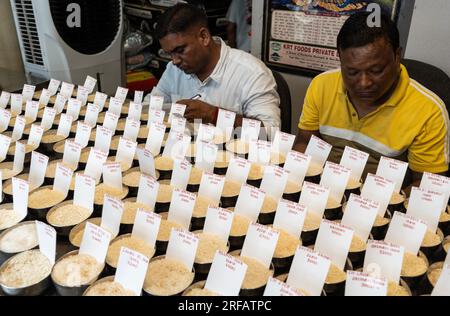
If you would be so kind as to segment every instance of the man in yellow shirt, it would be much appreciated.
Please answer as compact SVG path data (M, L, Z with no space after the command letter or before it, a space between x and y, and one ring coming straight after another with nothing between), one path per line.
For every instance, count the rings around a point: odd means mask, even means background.
M401 52L399 45L399 33L395 24L386 16L382 17L380 27L371 27L367 24L369 13L355 13L345 22L337 38L337 44L342 68L321 74L314 79L308 89L298 127L299 131L294 149L303 152L311 136L316 135L334 146L328 160L339 162L346 145L369 153L370 157L365 172L375 173L380 157L384 156L409 162L410 176L409 181L418 186L423 172L444 173L448 170L449 158L449 145L448 114L444 103L433 93L409 77L407 70L400 62Z

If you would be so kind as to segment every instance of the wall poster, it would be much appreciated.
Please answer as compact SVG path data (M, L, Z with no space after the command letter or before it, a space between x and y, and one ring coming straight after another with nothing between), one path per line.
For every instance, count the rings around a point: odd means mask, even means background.
M377 0L373 1L345 0L265 0L264 24L263 57L265 63L270 67L280 71L313 76L321 72L340 67L340 63L336 45L336 39L340 29L348 17L353 13L367 9L368 4L379 3L382 12L390 15L394 21L397 17L397 12L400 0Z

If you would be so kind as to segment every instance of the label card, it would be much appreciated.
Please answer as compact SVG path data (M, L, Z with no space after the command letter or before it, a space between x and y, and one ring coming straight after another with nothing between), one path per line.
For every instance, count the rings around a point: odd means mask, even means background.
M353 236L353 230L338 223L323 219L321 223L315 245L314 250L329 257L336 266L342 270L344 270L346 260L350 247Z
M102 111L106 102L108 95L97 91L95 94L94 100L94 104L98 105L100 109L100 113Z
M385 237L385 241L388 242L405 247L405 251L409 252L415 255L417 255L421 245L427 229L427 226L425 222L421 220L411 216L398 212L394 212L392 219Z
M15 93L11 94L11 113L18 116L19 115L22 113L22 103L23 99L21 94L13 94Z
M158 110L162 110L163 105L164 101L164 97L160 96L153 96L153 94L150 98L150 101L149 110L151 109ZM149 116L150 118L150 115Z
M5 109L7 106L9 102L11 97L11 93L10 93L6 91L2 91L2 92L0 96L0 108Z
M129 89L121 87L118 87L116 91L115 98L120 99L122 102L123 103L125 102L128 92Z
M431 296L450 296L450 264L445 264L443 268L440 276L431 294Z
M229 237L234 216L234 212L218 207L209 206L207 211L207 215L205 221L203 232L213 234L219 236L223 240L227 241Z
M99 109L98 105L97 105L90 103L87 105L86 112L84 119L84 122L93 128L96 126L99 113Z
M235 112L228 111L223 109L219 109L216 127L220 129L222 134L226 136L226 141L230 141L234 128L234 126L236 114Z
M55 79L51 79L47 89L49 91L52 96L56 94L61 83L61 81Z
M66 140L65 143L63 157L63 161L64 163L72 168L72 170L76 170L78 168L78 164L80 159L81 150L82 148L77 142L69 140Z
M186 126L186 124L187 120L183 117L175 116L172 118L171 127L171 132L174 131L172 132L184 133Z
M39 187L44 183L45 175L49 159L49 157L45 155L39 153L33 150L31 157L30 171L28 179L29 185L32 190Z
M301 294L301 292L281 281L272 277L269 277L263 296L305 296Z
M112 131L106 127L101 126L97 124L96 132L96 136L95 140L94 147L95 148L104 152L107 154L109 153L110 146L113 134L113 131Z
M133 141L120 137L116 156L115 161L118 162L122 162L126 164L127 168L130 168L133 162L137 146L137 143Z
M243 118L242 123L241 133L241 137L240 137L242 141L249 143L252 141L256 141L259 139L259 135L261 126L261 121L249 119L247 118Z
M406 214L422 220L426 222L428 229L433 232L437 230L441 213L442 207L444 203L444 198L443 194L437 192L420 189L416 187L412 187L407 210ZM446 203L449 200L445 200Z
M44 131L42 127L36 124L32 124L30 131L30 132L27 143L28 145L32 145L34 148L38 148L40 144Z
M300 246L296 252L290 269L286 283L295 288L300 289L312 296L320 296L329 270L331 264L331 260L324 256L306 247Z
M53 109L54 108L57 114L61 114L64 109L66 103L68 99L69 98L67 98L60 94L58 94L55 101L54 105Z
M313 135L312 135L305 151L305 154L311 156L314 163L319 165L323 167L331 151L332 147L333 146L317 137Z
M175 159L174 162L172 175L171 180L171 186L172 186L179 189L186 190L189 180L192 168L192 165L185 159Z
M134 98L134 103L138 104L142 104L144 95L144 91L135 91Z
M149 125L153 122L162 124L164 120L165 115L165 111L154 109L149 108L148 119L148 125Z
M22 143L18 141L15 144L16 148L15 149L13 165L13 171L18 172L22 172L24 167L25 151L25 144Z
M108 112L114 113L115 115L120 116L121 114L123 103L123 101L119 99L112 97L111 96L109 103Z
M140 172L153 177L156 178L155 164L153 155L151 152L144 148L144 149L140 148L136 148L138 158L139 162Z
M288 179L289 172L282 168L277 166L266 166L264 170L264 175L260 187L265 193L273 198L277 201L282 197L287 183Z
M110 163L112 162L105 162L103 165L103 181L107 186L112 187L119 190L122 190L122 175L120 163L116 162Z
M286 160L283 168L289 172L288 178L290 182L302 184L306 175L308 169L312 158L309 156L296 151L291 150L287 154Z
M215 127L211 125L202 124L200 123L198 128L196 140L196 143L198 143L202 141L205 142L211 142L214 140L215 132Z
M215 255L206 281L205 288L206 289L220 295L229 296L238 296L247 271L247 265L242 261L237 258L217 250Z
M83 148L87 147L90 137L92 129L92 127L87 124L80 121L78 121L77 124L77 128L75 136L75 142L76 142L81 145L82 149Z
M329 188L330 192L329 198L331 198L338 203L341 203L348 182L350 178L351 170L343 166L330 162L326 162L324 170L321 177L320 185Z
M226 174L226 180L228 181L235 182L241 184L245 183L247 180L251 166L251 164L248 160L235 156L237 157L232 157L229 163L228 168Z
M149 134L146 141L145 148L151 152L155 156L159 154L161 150L161 148L165 133L165 129L166 129L164 124L155 122L151 122L153 123L150 123Z
M381 217L384 217L386 211L390 201L392 195L394 191L395 186L394 182L382 177L374 175L369 173L367 176L361 192L361 197L370 199L379 203L380 207L377 214Z
M296 136L291 134L281 132L281 131L277 130L275 134L274 139L272 143L272 152L279 153L287 154L292 148L295 141Z
M395 183L395 187L394 191L399 194L405 177L408 166L408 163L401 161L384 157L381 157L377 168L376 175L383 177L392 181Z
M178 189L174 189L173 192L168 214L168 220L178 223L184 227L185 229L189 229L192 215L196 200L196 195L192 193L182 190Z
M167 248L166 258L176 260L183 262L186 267L190 270L192 270L193 265L198 246L199 240L194 234L186 230L177 229L173 228L171 232L169 242Z
M0 161L2 161L6 158L7 152L11 143L11 138L7 136L0 134Z
M351 194L348 202L346 206L344 214L342 220L342 224L349 227L353 229L355 234L364 241L367 241L371 230L375 221L378 211L379 207L379 203L376 202L369 199L363 198L355 194Z
M128 118L138 121L140 120L142 111L142 104L140 103L133 102L131 101L129 106L128 113Z
M42 120L40 126L45 130L43 131L47 131L52 128L53 123L56 115L56 111L53 109L49 107L45 107Z
M171 123L172 123L172 119L174 116L178 116L183 117L185 112L186 106L187 105L182 104L172 103L171 109L169 115L168 122Z
M80 100L74 99L72 98L68 100L68 104L66 114L67 114L73 117L74 121L77 121L78 119L82 103Z
M307 212L306 207L294 202L282 199L278 202L278 206L275 215L273 226L275 228L284 230L290 234L300 238Z
M74 195L73 204L81 206L91 210L93 209L94 198L95 194L95 179L87 175L79 174L77 173L75 176L75 188Z
M198 196L206 197L211 200L219 204L223 189L225 181L225 177L218 175L212 174L214 173L203 172L199 189Z
M105 194L104 197L104 202L102 211L101 222L101 227L107 229L113 236L117 236L119 234L120 224L124 209L124 203L120 200L113 197L109 195Z
M25 218L27 215L28 200L29 190L29 185L27 181L17 178L13 177L12 179L13 195L13 210L20 215L21 218Z
M103 123L103 127L107 128L113 132L113 136L114 135L116 130L119 117L119 116L109 111L108 110L105 114L104 122Z
M155 247L155 245L161 221L161 215L155 213L147 210L141 209L137 209L135 220L132 231L132 237L138 238L143 240L153 247Z
M256 223L252 223L249 227L241 252L241 256L246 257L254 258L263 263L266 268L270 268L271 261L276 247L279 236L279 232L278 232L267 226L261 225Z
M270 163L271 155L271 143L266 141L262 141L261 140L257 141L250 141L249 145L249 149L248 160L253 163L259 163L263 165L267 165Z
M85 254L94 257L97 261L101 263L105 262L105 260L111 238L111 233L104 229L90 222L86 222L86 224L84 232L79 251L79 254Z
M25 114L25 118L29 118L30 119L34 122L36 120L38 111L39 109L39 102L35 101L27 101L26 103Z
M450 178L443 176L424 172L420 184L420 188L425 189L431 191L438 192L444 195L444 199L442 208L442 212L446 211L448 201L450 197Z
M1 132L5 131L8 127L11 117L11 113L7 110L1 109L0 107L0 132Z
M36 227L39 246L40 252L46 256L53 265L55 263L56 249L56 231L53 227L42 222L35 220Z
M182 133L170 132L163 151L162 156L165 157L169 157L173 159L176 159L180 157L185 157L187 150L190 145L190 137Z
M123 137L134 142L136 142L140 127L140 122L141 121L128 118L126 120L125 128L124 132Z
M53 186L53 190L61 192L66 196L67 196L70 186L73 174L73 171L69 168L65 167L62 163L57 163L55 174L55 176Z
M299 204L303 205L307 207L308 211L313 213L320 218L322 218L325 210L329 195L329 189L319 185L305 181L302 189L302 193L300 197Z
M364 262L364 266L363 271L374 277L380 278L381 277L385 278L398 284L400 280L400 277L404 254L404 247L384 242L385 241L368 240Z
M256 222L258 218L260 212L265 198L265 193L261 190L255 187L245 184L243 184L234 209L235 213L243 215L249 218L252 222Z
M140 178L138 191L137 196L137 203L145 204L148 208L153 210L155 206L156 201L159 188L159 184L156 179L150 176L144 175L146 174L141 174Z
M21 139L23 135L23 133L26 123L26 119L22 116L17 116L16 119L11 137L12 141L16 141Z
M149 262L149 258L140 253L126 247L122 247L120 253L119 259L115 276L114 277L114 281L122 285L126 289L132 291L135 295L139 296L141 293L147 271L148 266Z
M88 96L90 92L87 88L82 86L78 86L77 92L77 96L76 99L79 100L82 106L85 106L87 102L88 98Z
M36 87L32 85L24 84L23 87L22 92L22 96L24 101L31 101L34 95Z
M88 75L85 80L83 87L87 89L88 93L88 94L92 93L94 89L96 84L97 84L97 80L94 78Z
M43 89L40 96L39 101L38 103L43 105L46 106L48 105L50 98L52 95L50 91L46 89Z
M71 84L64 82L62 82L61 88L59 93L67 99L71 98L73 93L74 87L74 86L75 85Z
M340 162L340 166L341 165L351 170L351 178L356 181L360 181L362 175L367 162L369 157L369 154L359 150L346 146Z
M195 167L202 170L210 173L214 172L214 168L216 160L217 160L218 148L214 143L207 143L199 140L196 144L196 150Z
M386 279L382 279L370 277L369 275L361 272L353 271L347 271L347 275L345 287L345 296L387 296L387 288L388 284Z

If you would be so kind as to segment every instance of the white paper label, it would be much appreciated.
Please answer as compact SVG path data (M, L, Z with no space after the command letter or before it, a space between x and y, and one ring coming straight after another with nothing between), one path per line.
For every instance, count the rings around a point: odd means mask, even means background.
M123 137L130 140L134 142L136 142L140 127L140 122L141 121L128 118L127 118L124 132Z
M55 263L56 249L56 230L51 226L39 221L35 221L40 252L46 256L53 265Z
M128 118L138 121L140 120L142 111L142 105L141 103L131 102L130 103L128 111Z
M84 232L79 251L79 254L85 254L93 257L98 261L96 262L104 263L111 238L111 233L104 229L90 222L86 222L86 224Z
M19 115L22 113L22 105L23 99L21 94L11 94L11 110L12 114Z
M323 167L331 151L332 147L333 146L317 137L313 135L312 135L310 140L305 151L305 154L311 156L313 162Z
M171 132L166 142L162 156L167 157L169 157L173 159L176 159L180 157L184 157L190 144L190 137L182 133L172 132Z
M12 179L13 191L13 208L14 212L18 213L20 217L21 218L25 218L27 215L28 200L29 190L29 185L27 181L17 178L13 177Z
M288 178L289 172L282 168L277 166L266 166L264 170L264 175L260 187L266 194L270 196L277 201L281 198L285 189Z
M132 235L133 237L141 239L153 247L155 247L155 245L161 221L161 216L153 212L142 209L138 209L136 213L135 221L133 226Z
M61 192L66 196L67 196L70 186L73 174L73 172L70 168L66 168L63 164L59 163L57 163L55 174L54 182L53 186L53 190Z
M119 116L109 111L108 110L105 114L104 122L103 123L103 127L107 128L113 132L114 135L116 130L116 129L119 117Z
M153 122L162 124L164 120L165 115L165 111L150 108L149 110L148 117L148 125L149 125Z
M143 100L144 92L142 91L135 91L134 98L134 103L141 104L142 104Z
M305 181L302 189L302 193L300 197L299 204L303 205L307 207L308 211L313 213L320 218L322 218L325 210L329 195L329 190L322 186Z
M335 164L331 162L326 162L325 167L323 173L321 177L320 185L329 188L330 192L329 198L331 198L338 203L340 203L343 197L348 182L350 178L351 171L347 168L340 165Z
M213 143L207 143L199 140L196 144L196 150L195 167L204 171L212 173L214 170L215 163L217 159L218 147Z
M114 281L122 285L126 289L132 291L135 295L139 296L141 293L147 271L149 260L149 258L140 253L122 246L120 254L117 268L116 273L114 277Z
M368 240L364 262L364 266L363 271L374 277L383 277L396 283L399 283L403 259L404 253L404 247L384 242L385 241Z
M296 151L288 151L284 167L285 170L289 171L288 180L294 183L302 184L306 175L308 169L311 161L311 156L306 155Z
M387 296L387 280L385 279L374 278L364 273L355 271L347 271L347 275L345 287L345 296Z
M212 173L204 172L202 176L198 194L200 196L205 197L214 202L219 204L223 189L225 181L225 177L218 175Z
M248 160L253 163L258 163L264 165L268 165L270 161L271 157L271 143L266 141L250 141Z
M24 101L31 101L34 95L35 89L36 87L32 85L24 84L22 92L22 96Z
M290 234L300 238L307 212L306 207L294 202L282 199L281 199L278 204L274 220L273 227L277 229L282 229Z
M283 282L276 279L272 277L269 277L263 296L303 296L300 291L299 291Z
M15 149L13 167L13 171L17 172L19 173L23 171L25 154L25 144L22 143L17 141L15 144L16 148Z
M292 263L286 283L295 288L303 290L312 296L320 296L331 264L331 260L307 247L299 247L296 252Z
M107 229L113 236L117 236L119 232L121 220L123 214L124 208L124 203L120 200L106 194L104 196L104 200L102 212L101 223L101 227Z
M149 109L159 110L163 110L162 109L164 101L164 97L160 96L153 96L153 94L150 98L150 102Z
M242 284L247 270L247 265L237 258L220 251L217 251L214 257L207 280L204 288L220 295L229 296L238 296Z
M101 150L93 148L91 148L89 155L84 173L94 178L97 183L99 182L103 169L103 164L106 162L107 158L107 153L106 153Z
M98 125L97 124L96 132L96 136L95 140L94 147L95 148L104 152L108 154L109 152L111 142L113 133L114 132L105 127Z
M53 123L56 115L56 111L54 109L47 107L44 110L43 118L42 119L41 124L40 126L46 131L52 128Z
M16 141L21 139L23 135L23 133L26 123L26 119L22 116L17 116L16 119L14 126L12 135L11 137L13 141Z
M2 161L6 158L7 152L11 143L11 138L7 136L0 134L0 161Z
M192 166L187 160L183 159L175 159L174 161L171 182L170 184L175 188L186 190L189 180L192 168Z
M186 106L187 105L182 104L172 103L171 109L169 115L168 122L171 123L172 123L172 118L175 116L173 115L183 117L185 112Z
M190 270L192 270L193 265L199 241L199 240L194 234L184 230L172 229L167 249L166 258L176 260L183 262L186 267Z
M241 140L248 143L252 141L257 141L259 137L260 129L261 125L261 121L254 120L245 118L243 118L242 123L241 136Z
M413 254L417 255L421 245L427 229L427 226L425 222L421 220L405 214L399 212L395 212L392 218L387 232L385 237L385 241L388 242L405 247L405 251L409 252Z
M379 203L368 199L363 198L354 194L351 194L347 203L345 211L342 220L342 224L349 227L353 229L355 234L365 242L368 238L371 230L375 221L376 217L379 207Z
M437 192L420 189L416 187L412 187L410 197L406 214L422 220L426 222L428 229L433 232L437 230L441 213L442 206L444 203L444 198L443 194ZM449 200L445 200L446 203Z
M61 83L61 81L55 79L51 79L47 89L49 91L52 96L56 94Z
M341 165L351 170L351 178L356 181L360 181L363 172L369 157L369 154L353 148L346 146L340 162L340 166Z
M383 177L392 181L395 183L395 187L394 192L400 193L403 181L408 167L408 163L401 161L384 157L381 157L377 168L376 175Z
M215 127L211 125L201 124L199 124L196 140L197 143L202 141L205 142L212 142L214 139L215 131Z
M213 234L219 236L223 240L228 240L234 216L234 213L228 210L218 207L209 206L207 211L207 215L205 221L203 232Z
M272 152L279 153L287 154L292 148L295 141L296 136L291 134L284 133L278 130L277 130L275 134L274 139L272 143Z
M108 95L97 91L95 94L94 103L95 104L99 106L101 112L103 110L104 106L108 96L106 96Z
M31 157L30 171L28 179L29 185L32 190L41 186L44 182L45 174L47 167L49 159L49 157L40 153L33 151Z
M445 264L443 268L440 276L431 294L431 296L450 296L450 264Z
M171 132L174 131L172 132L184 133L186 126L186 124L187 120L183 117L175 116L172 118L171 127Z
M73 204L83 207L87 209L92 210L94 201L95 191L95 179L87 175L79 174L75 174L75 187Z
M195 205L196 199L196 195L192 193L182 190L178 189L174 189L173 192L170 206L168 214L168 220L178 223L184 227L185 229L189 229L193 211Z
M84 83L83 86L84 87L87 89L88 93L88 94L92 93L94 89L97 82L98 81L94 78L88 75L86 78Z
M366 178L366 180L362 189L361 194L362 197L370 199L379 203L380 207L377 214L381 217L384 217L386 211L393 193L395 185L394 182L382 177L373 175L369 173Z
M265 198L265 193L261 190L257 188L250 186L246 184L243 184L235 206L235 213L243 215L249 218L252 222L256 222L258 218L260 212Z
M93 128L96 126L97 121L99 112L99 108L97 105L89 103L87 106L86 111L84 122Z
M42 127L36 124L33 124L31 127L30 132L27 143L28 145L32 145L34 148L38 148L40 144L44 131Z
M54 105L53 109L54 108L57 114L61 114L64 109L66 103L68 99L69 98L67 98L60 94L58 94L55 101Z
M64 163L72 168L72 170L76 170L77 169L82 147L77 143L75 141L67 140L66 139L64 148L63 161Z
M103 182L104 182L106 186L112 187L119 190L122 190L122 175L120 163L116 162L111 163L106 161L103 165Z
M82 103L80 100L75 99L71 98L68 102L68 105L66 113L74 118L74 121L78 120L79 115Z
M8 110L0 109L0 132L1 132L5 131L8 127L11 118L11 114Z
M157 123L154 122L150 123L149 134L147 138L145 148L150 151L153 155L156 155L160 153L163 140L165 133L165 125L161 123Z
M350 247L353 236L353 230L338 223L323 219L321 223L315 245L314 250L329 257L336 266L342 270L344 270L346 260Z
M34 122L36 120L38 111L39 109L39 102L35 101L27 101L26 105L25 114L25 118L31 119Z
M220 129L221 133L225 135L226 137L226 141L230 141L234 128L234 126L236 114L235 112L228 111L223 109L219 109L216 127Z
M122 162L126 164L127 168L130 168L133 162L137 146L137 143L133 141L120 137L116 158L115 157L116 162Z
M82 86L78 86L77 93L77 100L79 100L80 101L82 106L86 105L88 98L88 96L90 92L87 88Z
M64 82L63 82L61 86L60 93L63 96L67 99L71 98L73 93L74 87L74 86L75 85Z
M118 116L122 115L121 114L123 103L123 101L119 99L111 97L109 103L108 112L110 112L115 114Z
M266 268L270 268L270 264L275 250L279 235L279 233L271 228L266 226L261 225L256 223L252 223L249 227L242 249L241 256L245 257L254 258L263 263Z
M229 163L226 175L226 180L229 181L241 184L245 183L247 180L251 166L251 164L248 160L238 157L232 157Z
M154 158L152 153L146 149L136 148L141 173L143 173L151 176L155 178L156 178L156 174L155 167Z
M118 87L116 91L115 98L121 99L122 103L125 102L128 92L128 88Z
M50 98L52 95L50 91L46 89L43 89L41 92L40 98L38 103L46 106L48 105Z
M450 178L444 176L428 173L425 172L422 177L420 185L420 188L425 189L436 192L442 193L444 197L442 209L442 213L447 208L447 204L450 197Z
M5 109L7 106L9 102L11 95L11 93L4 91L3 90L0 96L0 108Z
M146 174L141 174L140 178L138 191L137 196L137 203L145 204L148 208L153 210L155 205L159 188L159 183L153 177L145 175Z
M87 146L89 141L92 128L89 125L79 121L77 123L77 128L75 138L75 142L79 144L84 148Z

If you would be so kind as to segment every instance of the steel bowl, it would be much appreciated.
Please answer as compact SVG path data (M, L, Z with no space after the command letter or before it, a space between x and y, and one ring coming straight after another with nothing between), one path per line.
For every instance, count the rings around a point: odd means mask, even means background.
M63 226L56 226L52 225L49 221L49 216L59 208L66 205L73 204L73 200L69 200L64 202L63 202L53 207L47 212L46 217L46 222L53 226L55 229L58 235L65 237L69 237L70 232L78 223L73 225ZM92 216L92 214L93 210L92 210L90 216L89 214L88 218Z

